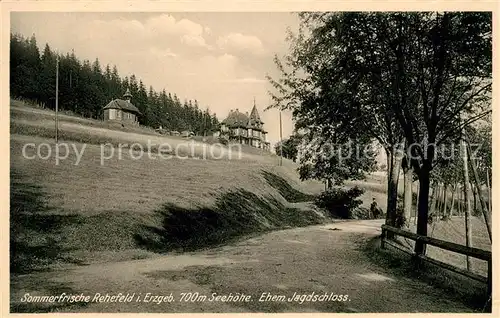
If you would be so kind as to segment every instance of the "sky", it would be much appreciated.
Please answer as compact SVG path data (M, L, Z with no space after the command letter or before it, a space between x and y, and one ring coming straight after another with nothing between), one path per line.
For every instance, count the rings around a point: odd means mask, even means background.
M237 109L241 112L250 112L254 102L254 98L270 142L273 144L279 140L279 112L273 109L264 112L264 108L271 102L268 91L273 89L264 76L280 77L273 61L275 54L282 56L287 53L288 44L285 40L287 28L295 31L298 27L298 19L296 15L284 12L206 13L187 12L181 13L162 13L158 12L138 13L89 13L17 12L11 14L11 32L20 33L27 37L34 34L42 51L47 42L52 49L64 54L73 50L78 58L93 61L98 58L103 67L107 64L116 65L122 77L134 74L145 83L146 87L152 86L158 91L165 88L167 92L176 93L180 99L197 99L201 108L208 107L221 120L225 118L231 109ZM290 113L283 112L283 139L291 134L293 127Z

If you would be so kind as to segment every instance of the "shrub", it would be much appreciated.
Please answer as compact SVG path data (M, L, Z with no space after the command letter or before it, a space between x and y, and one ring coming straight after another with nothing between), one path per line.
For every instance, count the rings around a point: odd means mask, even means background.
M403 205L399 204L398 203L396 210L395 223L395 227L399 228L403 228L406 224L407 221L405 216L404 213L404 209Z
M227 146L229 143L228 139L223 137L219 137L219 139L218 140L220 144Z
M360 207L353 209L351 213L350 218L355 219L369 219L373 218L371 216L370 209L360 206Z
M428 223L429 225L433 223L434 221L435 214L433 213L429 213L428 218Z
M339 188L333 188L325 191L320 194L314 201L315 205L328 211L331 217L336 217L346 219L352 218L354 209L358 208L362 204L362 200L356 199L364 193L365 191L356 186L346 191L346 190Z

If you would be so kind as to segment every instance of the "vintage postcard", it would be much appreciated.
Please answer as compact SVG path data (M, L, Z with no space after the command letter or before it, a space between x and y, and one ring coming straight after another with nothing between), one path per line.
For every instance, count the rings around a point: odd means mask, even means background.
M499 220L494 221L493 119L493 25L496 17L491 2L476 8L424 6L420 8L351 7L300 5L259 5L252 11L252 2L224 7L169 7L159 2L145 5L81 3L61 7L10 2L2 5L3 29L2 77L5 137L9 184L5 196L6 263L9 267L7 307L10 313L479 313L498 313L498 296L494 295L493 237Z

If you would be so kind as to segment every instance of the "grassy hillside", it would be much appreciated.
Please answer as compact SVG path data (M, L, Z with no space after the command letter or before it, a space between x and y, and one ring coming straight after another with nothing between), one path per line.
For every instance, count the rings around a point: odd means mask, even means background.
M54 112L41 108L36 105L31 105L21 101L11 99L10 114L11 122L24 121L25 123L38 124L44 120L54 121ZM142 127L121 127L120 125L112 124L99 120L80 117L68 111L60 111L58 117L64 124L69 123L83 125L91 127L105 128L110 129L128 132L137 132L142 134L159 135L155 130L148 127L140 126Z
M72 263L87 263L148 257L154 253L178 250L188 250L195 246L215 245L244 235L291 226L302 226L324 222L324 216L313 208L292 203L311 200L311 195L320 191L323 185L315 182L301 182L298 178L295 165L287 159L282 167L277 166L277 157L271 154L260 155L244 152L240 157L200 160L204 145L199 142L193 151L183 151L184 159L175 158L165 159L157 156L151 159L146 155L140 160L132 159L138 153L124 147L121 158L116 155L101 164L101 143L119 143L162 144L178 145L187 142L181 138L142 133L138 127L133 133L106 128L98 121L60 116L60 142L69 144L80 151L85 147L79 163L75 152L71 149L68 157L57 165L54 156L56 149L53 138L54 124L51 112L15 104L11 109L11 232L13 244L11 250L12 263L17 272L27 272ZM23 147L28 143L50 145L50 158L42 159L49 155L49 148L42 148L38 156L36 147L29 146L23 156ZM224 148L217 151L227 153L228 149Z

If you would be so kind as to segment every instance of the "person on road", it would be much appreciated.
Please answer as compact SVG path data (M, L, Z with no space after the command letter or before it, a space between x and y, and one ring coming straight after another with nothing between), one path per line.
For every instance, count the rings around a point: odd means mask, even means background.
M374 219L376 219L380 217L382 213L382 210L379 208L375 198L374 197L370 207L370 211L373 216Z

